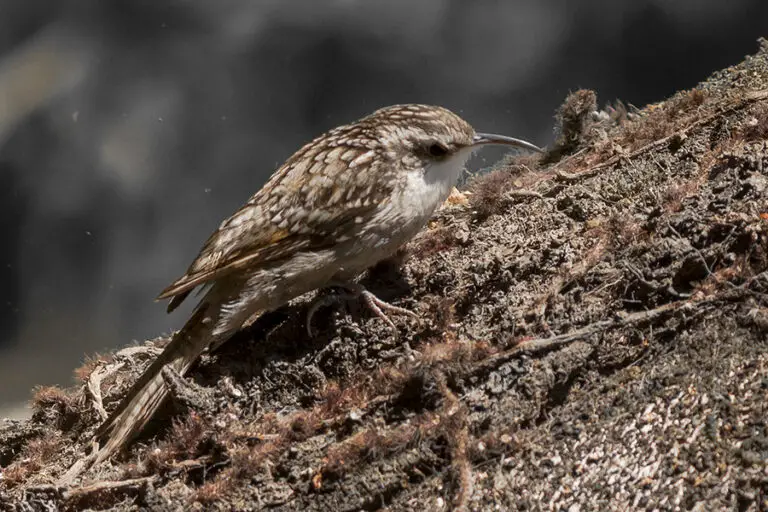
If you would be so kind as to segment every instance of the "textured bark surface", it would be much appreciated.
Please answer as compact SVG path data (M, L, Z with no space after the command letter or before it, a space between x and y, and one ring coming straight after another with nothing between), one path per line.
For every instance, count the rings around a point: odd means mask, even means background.
M76 373L83 385L66 390L43 388L35 396L36 415L29 422L6 422L0 431L0 506L11 510L96 509L133 510L240 509L309 510L489 510L558 509L763 510L768 508L768 42L756 55L661 103L634 113L618 106L594 113L594 93L578 90L561 108L558 143L546 160L512 159L469 183L467 193L455 195L396 264L379 266L365 281L381 297L420 313L421 323L401 324L401 339L356 303L324 308L315 318L316 337L309 339L303 322L310 298L265 316L214 355L205 355L187 382L168 376L175 402L122 457L84 472L72 487L57 487L56 480L81 457L104 412L116 406L127 386L154 357L164 338L90 361ZM419 353L408 359L403 340Z

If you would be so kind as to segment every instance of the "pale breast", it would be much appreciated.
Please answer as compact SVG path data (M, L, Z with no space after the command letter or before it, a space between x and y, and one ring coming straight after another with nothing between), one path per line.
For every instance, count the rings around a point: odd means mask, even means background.
M418 233L426 224L438 206L444 202L457 182L458 177L471 153L471 150L465 150L445 161L431 165L424 170L409 171L405 179L393 191L389 201L384 202L368 222L361 224L359 233L338 252L344 261L343 266L345 273L359 273L380 261L391 256Z

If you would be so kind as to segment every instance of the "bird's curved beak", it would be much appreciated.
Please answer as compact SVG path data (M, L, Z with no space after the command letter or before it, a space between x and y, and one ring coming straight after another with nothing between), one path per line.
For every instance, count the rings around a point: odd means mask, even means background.
M500 135L484 133L478 133L474 136L472 145L473 147L482 145L491 144L507 145L539 153L544 153L544 150L529 142L523 140Z

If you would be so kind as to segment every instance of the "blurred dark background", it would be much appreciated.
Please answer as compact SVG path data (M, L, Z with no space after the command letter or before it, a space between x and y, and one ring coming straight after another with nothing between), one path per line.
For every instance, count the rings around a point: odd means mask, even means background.
M291 152L318 133L391 103L411 102L442 104L463 114L475 127L548 144L552 137L552 114L568 91L583 87L597 89L601 104L618 99L639 106L662 99L757 50L757 37L768 35L767 0L617 0L545 1L384 0L380 1L251 0L0 0L0 415L24 413L9 407L27 398L33 384L71 383L71 370L88 354L158 335L181 325L190 307L169 317L153 299L157 292L184 271L209 233L247 198ZM500 154L489 151L472 161L475 168L490 165Z

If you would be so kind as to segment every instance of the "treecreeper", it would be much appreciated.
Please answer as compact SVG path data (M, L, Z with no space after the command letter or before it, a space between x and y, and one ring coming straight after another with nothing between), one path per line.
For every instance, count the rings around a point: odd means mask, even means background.
M401 314L410 311L386 303L354 281L356 277L370 267L392 255L423 228L436 208L448 197L472 151L485 144L503 144L530 151L542 151L533 144L509 137L475 132L471 125L453 112L438 106L410 104L385 107L355 122L332 129L299 149L272 175L268 182L210 236L186 273L165 289L157 298L170 300L168 311L174 310L196 287L204 287L205 294L187 322L142 375L96 433L87 465L105 460L125 446L148 423L169 393L162 375L164 367L183 375L206 349L212 349L227 340L250 319L277 308L305 293L332 286L342 287L365 302L373 312L394 328L385 312Z

